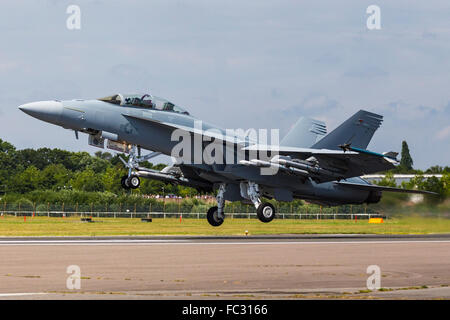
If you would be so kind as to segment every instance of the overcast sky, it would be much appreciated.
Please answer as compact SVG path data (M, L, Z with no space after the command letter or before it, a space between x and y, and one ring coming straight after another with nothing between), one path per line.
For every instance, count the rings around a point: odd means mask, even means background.
M0 7L0 138L9 141L19 148L57 147L64 149L94 152L99 150L87 145L87 136L83 135L76 142L73 132L36 120L19 111L16 107L27 102L52 99L97 98L112 94L149 91L184 107L196 116L225 128L280 128L282 135L302 114L326 121L329 131L361 108L384 115L384 121L368 148L375 151L400 151L402 139L408 142L416 169L425 169L432 165L450 165L450 1L374 1L343 1L247 0L243 1L177 0L78 1L52 0L1 0ZM81 30L70 30L66 28L67 8L71 3L81 7ZM381 30L368 30L366 8L373 3L381 8Z

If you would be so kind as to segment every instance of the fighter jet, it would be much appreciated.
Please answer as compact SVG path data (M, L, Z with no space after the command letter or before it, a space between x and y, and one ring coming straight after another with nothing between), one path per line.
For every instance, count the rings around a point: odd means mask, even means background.
M43 101L21 105L18 109L40 120L74 131L77 140L80 132L88 134L88 144L100 148L106 148L129 154L128 161L121 158L129 173L121 179L122 187L126 189L139 188L141 178L148 178L183 185L210 192L217 191L217 205L210 208L207 213L207 220L213 226L220 226L225 219L224 208L225 201L239 201L254 205L259 220L266 223L272 221L276 214L274 206L263 198L285 201L303 199L309 202L330 206L349 204L376 203L380 201L383 191L419 193L432 193L418 190L409 190L373 185L361 178L361 175L388 170L399 164L396 152L377 153L366 149L373 135L383 121L382 115L360 110L328 134L324 123L307 117L300 118L279 143L261 143L261 139L244 133L221 128L200 120L181 107L167 100L148 93L144 94L117 94L103 98L87 100ZM142 162L161 154L170 156L176 159L174 164L158 171L140 166ZM141 149L152 151L145 156L141 155Z

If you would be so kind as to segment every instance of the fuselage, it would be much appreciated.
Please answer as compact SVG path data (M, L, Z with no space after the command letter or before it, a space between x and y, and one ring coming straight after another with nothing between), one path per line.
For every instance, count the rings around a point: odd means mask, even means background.
M179 111L171 106L171 110L157 109L139 105L113 103L96 99L90 100L43 101L26 104L19 107L24 112L38 119L72 130L86 133L97 137L139 146L145 149L156 151L169 156L173 156L174 147L180 142L172 137L175 129L186 129L195 135L207 131L220 135L231 141L239 142L243 147L250 142L242 135L234 135L230 136L228 131L194 117L183 110ZM253 181L265 188L267 195L280 200L288 201L297 198L305 199L332 205L350 203L378 202L382 194L376 194L363 190L350 190L338 185L333 182L317 183L311 179L301 180L296 176L286 174L266 175L261 175L259 168L247 167L236 162L231 163L209 164L194 162L194 156L205 149L205 144L201 141L200 146L195 144L193 136L191 162L184 165L196 168L201 168L199 175L203 180L207 180L213 183L222 179L231 184L239 185L239 181ZM233 147L234 157L249 157L238 148ZM364 180L358 177L346 179L347 181L365 184ZM225 153L230 151L225 148Z

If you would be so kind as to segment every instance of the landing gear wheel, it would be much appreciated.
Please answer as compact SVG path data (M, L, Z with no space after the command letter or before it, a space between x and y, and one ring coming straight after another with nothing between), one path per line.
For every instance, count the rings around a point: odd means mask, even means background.
M209 223L210 224L215 227L219 226L223 223L224 219L219 217L218 212L218 208L219 207L215 206L209 209L207 213L207 219Z
M130 189L130 186L128 184L127 179L128 181L128 176L126 175L122 177L121 180L121 184L122 188L124 188L126 190Z
M133 175L128 178L127 179L125 183L126 184L131 188L133 189L137 189L140 185L140 180L138 176L134 175Z
M261 222L267 223L273 220L275 216L275 209L273 205L270 203L266 202L260 204L257 210L257 214L258 218Z

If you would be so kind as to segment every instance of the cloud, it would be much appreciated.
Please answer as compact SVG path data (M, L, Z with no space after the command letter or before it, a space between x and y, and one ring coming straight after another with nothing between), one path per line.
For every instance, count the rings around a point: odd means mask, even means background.
M446 127L445 127L439 131L438 132L436 135L436 138L439 140L445 140L449 138L450 138L450 125Z
M5 73L10 72L18 67L18 64L16 62L10 61L2 61L4 62L0 62L0 73Z
M422 37L425 39L433 40L437 39L437 34L433 32L426 31L422 33Z
M371 65L361 65L363 66L356 67L344 73L344 76L365 79L369 79L379 77L386 77L390 74L388 72L379 67Z
M413 104L400 100L398 101L389 102L385 107L381 108L385 113L386 116L391 116L400 119L409 121L414 120L421 120L436 116L437 115L442 112L440 109L428 106Z
M132 77L137 77L144 76L148 75L144 68L135 65L127 64L119 64L111 67L109 71L113 76L120 77L126 77L124 78Z
M282 113L285 116L289 117L293 116L310 115L315 115L324 113L328 113L335 109L339 107L338 101L334 99L329 97L326 94L315 93L307 95L303 98L301 102L283 110Z
M8 138L19 148L34 146L53 146L70 148L73 142L59 137L62 129L26 119L26 115L13 111L22 103L39 100L99 97L117 92L148 91L173 101L205 121L224 127L235 128L278 128L285 130L303 115L326 121L329 131L361 108L384 115L385 120L370 146L377 150L399 149L403 138L409 142L418 169L437 163L448 166L450 149L441 146L448 136L445 130L450 122L449 60L450 44L449 1L439 0L411 5L405 1L379 0L382 13L382 29L373 32L366 29L366 5L359 2L340 2L327 0L323 3L285 0L219 1L194 0L188 3L180 0L78 1L82 11L82 28L80 32L66 30L66 9L70 1L47 0L42 2L23 1L3 1L0 18L9 40L0 43L0 109L4 112L1 116L0 137ZM80 141L76 146L91 152L95 151ZM40 133L39 139L30 139L36 131Z

